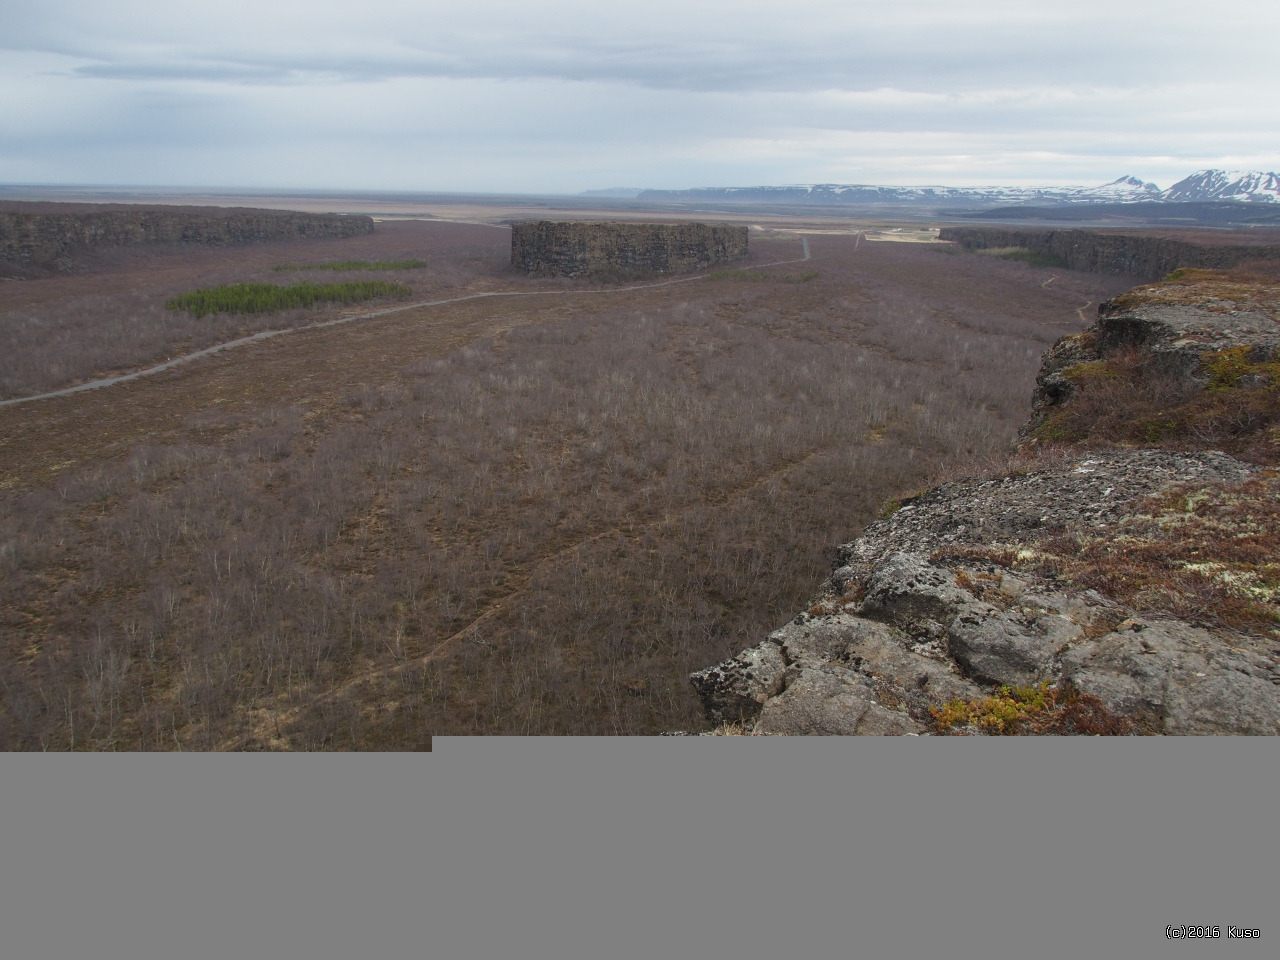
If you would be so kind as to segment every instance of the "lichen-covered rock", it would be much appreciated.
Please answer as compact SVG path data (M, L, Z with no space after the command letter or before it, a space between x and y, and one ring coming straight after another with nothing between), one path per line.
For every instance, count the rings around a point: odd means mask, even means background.
M1075 389L1075 382L1065 372L1074 368L1079 369L1081 364L1097 361L1096 336L1091 331L1060 338L1043 356L1033 396L1033 419L1042 415L1045 409L1064 403Z
M1234 646L1219 634L1178 621L1131 618L1117 631L1075 646L1062 659L1062 678L1081 691L1095 695L1113 711L1134 717L1155 731L1172 735L1209 734L1280 734L1280 659Z
M756 729L763 734L802 735L896 735L921 732L923 727L903 709L892 709L883 705L870 678L861 672L831 664L794 669L785 691L765 702Z
M756 720L756 732L811 735L917 733L931 729L935 713L954 701L976 701L1003 686L1025 688L1045 684L1097 698L1098 708L1148 734L1280 734L1280 636L1141 616L1124 604L1058 579L1036 565L1041 538L1063 531L1101 532L1139 510L1150 498L1179 484L1243 483L1260 470L1218 453L1180 454L1150 450L1101 453L1054 468L1002 479L955 482L914 499L842 548L829 588L799 617L739 656L693 676L695 685L713 722Z
M945 484L905 502L892 515L869 526L856 541L837 547L837 566L832 578L840 589L882 567L890 554L923 554L964 545L1018 544L1046 530L1085 529L1106 525L1122 517L1132 504L1176 483L1240 481L1254 474L1255 468L1218 452L1181 454L1158 450L1141 450L1084 456L1062 467L983 480L963 480Z
M882 557L866 579L860 611L866 616L886 622L916 622L929 620L944 623L970 604L972 597L957 588L951 573L929 563L926 555L914 553L895 552ZM982 616L991 611L984 607L973 615Z
M981 612L972 610L959 613L947 630L948 651L966 675L982 683L1013 686L1030 686L1053 675L1055 658L1082 634L1082 626L1061 613L1046 611L1038 614L1006 613L997 611Z
M763 702L782 691L786 665L777 644L765 643L757 647L747 649L737 656L691 675L691 680L702 702L707 715L714 724L739 723L753 720L759 715Z

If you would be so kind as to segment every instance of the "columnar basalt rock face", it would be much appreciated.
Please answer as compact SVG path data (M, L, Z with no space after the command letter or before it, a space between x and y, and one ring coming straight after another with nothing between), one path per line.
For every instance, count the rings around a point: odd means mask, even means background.
M747 227L698 223L660 224L640 224L609 222L528 221L512 224L512 267L527 274L572 277L594 274L671 274L692 271L744 257L749 249Z
M66 213L0 211L0 259L16 265L35 266L59 264L84 249L162 243L188 243L219 246L303 238L342 238L371 234L375 228L371 217L244 209L202 212L160 208Z
M1083 230L1017 230L990 228L942 227L938 239L954 242L967 249L976 250L1020 247L1035 253L1056 257L1070 269L1151 278L1161 277L1180 267L1229 268L1250 261L1280 258L1280 246L1204 245L1157 237L1097 233Z

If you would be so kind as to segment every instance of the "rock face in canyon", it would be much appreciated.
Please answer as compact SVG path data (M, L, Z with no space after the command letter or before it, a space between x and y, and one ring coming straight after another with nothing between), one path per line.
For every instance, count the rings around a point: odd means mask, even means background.
M748 251L747 227L699 223L649 224L594 222L529 221L512 224L512 267L527 274L570 277L598 274L638 275L682 273L745 257Z
M1023 230L996 228L942 227L938 239L954 242L969 250L1017 248L1052 257L1069 269L1152 278L1161 277L1179 268L1231 268L1247 262L1280 258L1280 247L1273 245L1205 245L1158 237L1102 233L1084 230Z
M1046 449L1027 471L951 482L905 502L840 549L834 573L807 610L755 647L690 676L709 720L765 734L1092 733L1280 735L1280 476L1280 432L1263 418L1252 439L1253 463L1207 448L1144 449L1112 443ZM1093 329L1057 343L1044 358L1029 441L1095 382L1135 369L1177 385L1177 416L1195 416L1197 400L1274 411L1280 399L1278 285L1201 274L1136 290L1103 305Z
M17 267L66 267L78 252L94 248L163 243L188 243L206 245L233 245L299 238L342 238L372 233L375 225L370 217L243 209L195 210L150 207L86 212L42 212L0 211L0 260Z
M1033 433L1068 402L1080 386L1098 378L1118 378L1122 372L1117 362L1128 356L1130 366L1149 379L1159 378L1185 390L1204 391L1272 390L1280 373L1280 287L1263 279L1182 269L1163 282L1139 287L1101 305L1096 323L1085 332L1059 340L1044 356L1033 399L1033 417L1026 432Z

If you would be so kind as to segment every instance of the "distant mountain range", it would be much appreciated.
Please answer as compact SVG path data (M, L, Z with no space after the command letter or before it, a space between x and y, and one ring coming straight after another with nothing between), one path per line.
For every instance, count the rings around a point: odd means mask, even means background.
M968 207L1017 204L1038 206L1068 204L1163 202L1225 202L1280 203L1280 175L1273 172L1242 172L1210 169L1197 172L1162 191L1156 184L1129 175L1098 187L967 187L921 186L917 187L827 184L714 188L699 188L686 190L590 191L586 195L628 196L644 201L683 203L734 203L829 206L880 205L943 205Z
M1274 172L1245 172L1216 170L1210 169L1199 172L1175 184L1161 194L1160 199L1168 201L1249 201L1280 202L1280 177Z

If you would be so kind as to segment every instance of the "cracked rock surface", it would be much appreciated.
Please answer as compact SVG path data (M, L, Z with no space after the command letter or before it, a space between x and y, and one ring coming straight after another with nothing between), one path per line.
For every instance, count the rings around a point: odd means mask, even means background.
M836 570L824 591L803 614L755 647L691 676L711 722L747 724L759 733L831 735L921 734L932 730L932 712L955 700L976 701L1001 686L1065 685L1097 698L1111 713L1131 721L1134 731L1152 734L1280 734L1280 639L1143 615L1091 591L1074 589L1042 573L984 561L980 551L966 556L965 546L1018 553L1045 532L1102 525L1133 510L1139 502L1177 483L1240 482L1260 469L1217 453L1183 454L1146 450L1099 454L1056 468L993 480L972 480L946 484L910 501L839 550Z

